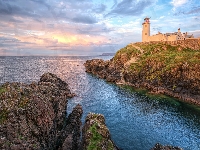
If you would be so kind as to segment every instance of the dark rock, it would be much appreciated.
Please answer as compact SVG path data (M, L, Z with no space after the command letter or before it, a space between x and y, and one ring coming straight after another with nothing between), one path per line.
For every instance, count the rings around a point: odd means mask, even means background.
M67 83L63 81L55 75L50 73L44 73L38 83L34 82L30 84L16 83L7 83L3 84L0 88L0 117L0 149L61 149L66 147L66 144L62 144L71 142L71 149L77 149L80 144L80 131L82 111L82 107L79 105L77 105L67 119L66 116L66 112L67 98L72 98L75 94L71 93Z
M178 147L168 146L164 146L158 143L150 150L184 150Z
M122 70L118 70L114 64L112 64L108 61L104 61L101 59L94 59L92 60L87 60L84 64L86 68L86 72L91 73L98 76L100 78L106 79L107 81L112 82L117 82L121 80L120 71Z

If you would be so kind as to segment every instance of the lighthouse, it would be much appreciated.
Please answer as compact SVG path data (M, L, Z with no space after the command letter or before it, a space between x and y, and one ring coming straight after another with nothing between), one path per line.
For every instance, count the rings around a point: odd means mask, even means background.
M150 23L149 19L151 18L146 17L144 20L143 24L142 22L143 27L142 32L142 42L149 42L150 30Z

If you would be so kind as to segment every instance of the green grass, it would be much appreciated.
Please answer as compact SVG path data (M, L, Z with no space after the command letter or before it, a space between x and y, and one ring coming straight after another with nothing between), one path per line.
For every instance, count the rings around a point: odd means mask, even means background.
M152 63L161 65L157 67L152 65L151 72L151 77L149 77L153 79L158 76L159 76L167 71L171 71L172 69L177 67L182 64L187 63L187 65L192 66L196 64L200 64L200 50L193 50L189 48L182 48L180 51L180 46L173 46L165 44L157 43L159 44L137 45L139 46L144 50L144 54L143 54L138 58L137 63L134 63L130 65L129 69L130 73L132 71L140 72L148 63ZM122 49L117 52L114 58L114 60L121 57L123 54L127 56L130 60L132 56L136 56L140 53L134 47L130 48L132 46L130 45Z
M108 144L108 150L113 150L114 149L113 145L111 141L109 141Z
M7 120L8 112L7 110L3 109L0 113L0 124L2 124Z
M134 57L140 54L140 51L130 45L127 45L127 46L119 50L114 57L114 59L115 61L121 58L121 57L124 53L129 61L130 60L132 56L133 57Z
M6 92L6 89L4 87L0 87L0 94L3 94L1 93Z
M91 139L88 148L87 146L87 150L98 150L98 145L102 140L102 136L98 133L97 128L97 124L96 123L92 125L89 130L92 134L92 138Z

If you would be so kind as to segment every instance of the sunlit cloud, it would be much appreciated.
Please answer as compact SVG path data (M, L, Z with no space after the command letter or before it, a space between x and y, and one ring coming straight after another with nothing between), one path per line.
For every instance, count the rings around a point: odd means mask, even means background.
M187 3L189 1L187 0L172 0L171 3L174 7L179 7Z
M174 0L166 2L161 0L139 0L135 1L131 0L98 1L90 0L76 1L70 0L66 1L58 0L32 0L28 1L24 0L17 0L13 1L9 0L0 0L0 16L1 20L0 27L0 55L49 55L60 53L63 55L73 55L100 54L104 52L115 52L122 47L132 42L136 42L141 41L142 24L144 17L151 16L151 34L157 33L158 31L167 32L175 32L180 27L182 31L189 31L193 33L199 31L200 25L200 19L198 13L200 9L199 0L187 1L189 0ZM198 36L200 34L193 34Z

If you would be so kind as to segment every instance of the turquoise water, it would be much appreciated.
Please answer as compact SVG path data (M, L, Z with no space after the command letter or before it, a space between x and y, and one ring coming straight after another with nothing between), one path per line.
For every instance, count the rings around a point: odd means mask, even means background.
M82 104L84 112L82 120L84 123L85 116L90 112L101 113L105 116L107 125L111 133L111 137L118 146L124 150L147 150L154 146L158 142L165 145L171 144L169 145L179 146L186 150L200 150L200 108L163 96L152 96L125 86L119 86L109 83L90 74L85 73L85 69L83 64L87 59L91 59L95 57L0 57L0 83L8 82L14 82L16 81L29 83L33 81L38 81L41 75L45 72L51 72L57 75L68 83L72 91L78 95L68 101L68 114L77 103ZM100 57L98 58L109 59L109 57Z

